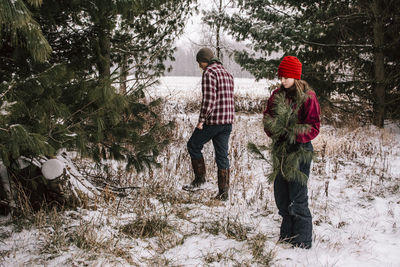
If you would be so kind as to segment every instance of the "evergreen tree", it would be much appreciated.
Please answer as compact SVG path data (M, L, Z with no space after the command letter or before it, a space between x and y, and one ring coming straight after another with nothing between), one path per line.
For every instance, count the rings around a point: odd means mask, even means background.
M358 101L368 104L371 108L369 115L375 125L382 127L384 119L388 117L387 109L391 111L398 110L399 102L399 86L400 78L398 74L399 60L398 44L400 39L399 22L400 9L395 0L381 0L307 1L285 0L247 0L239 2L240 12L232 15L226 15L225 26L238 40L250 40L252 51L237 51L236 60L257 78L271 78L275 76L279 59L274 57L274 54L283 52L288 55L295 55L304 63L303 76L317 91L320 96L327 98L334 92L348 96L353 105Z
M173 53L173 42L180 32L191 9L191 1L175 0L133 1L63 1L47 0L39 7L29 7L42 29L43 34L54 50L47 62L40 62L30 55L28 48L11 42L5 28L1 28L0 89L2 112L0 116L0 141L1 159L7 167L20 156L33 157L40 155L51 156L56 151L61 148L79 151L83 156L89 156L99 162L103 159L126 160L128 168L134 168L139 171L152 164L157 164L156 159L160 149L167 141L163 134L172 124L161 124L155 109L161 100L146 103L143 89L153 83L166 70L163 61ZM117 69L122 57L126 57L128 74L133 74L132 84L125 95L117 93L121 72Z

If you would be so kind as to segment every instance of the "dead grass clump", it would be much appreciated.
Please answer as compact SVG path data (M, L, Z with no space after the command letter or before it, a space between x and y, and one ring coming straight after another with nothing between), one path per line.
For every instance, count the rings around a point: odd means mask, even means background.
M159 235L158 234L157 243L158 247L157 252L161 254L172 248L176 247L177 246L183 245L187 236L183 235L176 231L161 231Z
M275 248L266 251L265 246L265 242L268 238L263 234L260 233L255 236L249 240L253 258L253 261L262 265L263 266L271 266L275 257L276 257L276 252Z
M262 254L265 247L265 242L267 238L265 235L258 233L255 237L251 238L249 242L251 246L251 248L252 254L254 258L257 258Z
M204 257L204 261L208 264L214 263L215 262L219 262L223 260L224 258L224 254L221 252L215 252L211 253L207 253Z
M36 218L36 224L39 229L43 229L43 233L45 237L45 242L41 250L42 253L53 254L57 254L61 251L65 249L68 245L67 231L64 229L64 225L65 221L64 221L62 216L58 213L56 209L53 209L49 214L43 213L45 212L40 212Z
M249 228L240 223L237 219L232 221L228 216L224 229L225 234L228 238L232 238L238 241L242 241L247 240L248 231L250 230Z
M214 251L206 253L203 258L205 267L206 266L215 266L213 265L223 266L244 267L253 266L250 259L244 259L240 256L238 255L241 255L242 251L240 251L236 248L228 248L228 249L221 251Z
M33 225L35 225L36 221L37 214L42 214L43 210L39 209L37 212L33 207L29 196L21 183L14 176L11 184L12 188L12 192L14 192L15 203L17 208L14 208L11 213L12 217L11 221L14 227L14 231L19 232L25 228L29 228Z
M158 200L163 203L170 203L171 205L188 204L198 203L199 201L200 200L194 198L192 194L182 194L182 191L177 191L176 188L166 187L159 187L158 189L153 192Z
M99 238L96 230L93 225L89 224L82 224L74 230L71 234L70 232L68 236L68 241L73 244L77 247L83 250L95 252L99 252L99 250L104 249L107 247L107 242L104 240L99 240Z
M178 232L179 231L169 224L166 218L164 218L158 215L154 215L149 217L142 217L138 218L134 221L123 226L121 229L122 232L127 235L134 238L151 238L156 237L157 247L154 248L157 253L161 254L168 250L172 248L183 244L186 237Z
M96 227L92 224L82 223L72 232L67 235L68 239L68 243L74 245L80 249L89 252L88 257L97 258L99 254L109 254L113 257L120 257L126 259L129 263L132 260L130 256L128 251L126 251L124 247L118 246L119 240L112 237L107 237L99 235L102 231Z
M227 220L207 222L208 223L203 223L201 227L202 230L209 233L213 235L217 235L221 233L225 235L227 238L234 239L238 241L242 241L247 240L248 233L250 229L244 225L242 224L237 220L233 220L228 217Z
M211 222L203 223L201 226L201 230L211 234L214 235L219 235L221 231L222 228L221 223L220 221L213 221Z
M147 266L175 266L172 261L168 259L164 256L159 254L156 254L150 258L146 259L145 259ZM141 265L136 265L139 266L143 266Z
M149 238L161 235L163 232L172 230L172 227L168 223L166 219L161 217L158 215L153 215L149 217L139 217L134 221L123 226L121 230L124 233L134 238Z
M71 245L89 253L85 254L85 260L94 260L101 254L110 254L113 258L120 257L125 259L129 262L131 262L131 257L124 247L118 246L119 239L102 235L102 232L98 225L93 222L88 222L81 219L78 226L69 226L66 216L61 215L57 210L53 209L54 210L46 215L46 220L42 225L41 233L44 238L44 243L40 250L42 254L47 254L47 260L54 258L60 255L63 251L67 251Z
M350 160L357 160L359 161L366 157L375 158L379 159L379 161L384 161L387 153L385 147L389 143L393 143L394 137L388 131L379 129L375 127L361 127L356 129L346 128L339 129L333 128L326 128L313 142L314 147L323 161L328 158L340 158ZM374 139L378 132L380 138Z

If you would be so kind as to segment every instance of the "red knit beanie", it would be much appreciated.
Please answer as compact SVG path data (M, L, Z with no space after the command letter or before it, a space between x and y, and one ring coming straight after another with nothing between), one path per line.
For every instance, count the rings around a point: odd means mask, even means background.
M301 79L302 67L302 65L298 58L293 56L285 56L281 62L278 67L278 75L279 77L292 78L299 80Z

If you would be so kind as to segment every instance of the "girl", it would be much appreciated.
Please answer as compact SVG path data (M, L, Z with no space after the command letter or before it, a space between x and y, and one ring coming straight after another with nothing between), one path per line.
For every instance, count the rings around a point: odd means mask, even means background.
M268 101L266 110L264 112L264 121L269 121L274 123L265 123L265 131L272 140L273 147L272 152L280 151L279 157L272 155L275 162L280 162L273 165L274 193L275 201L282 219L279 241L287 242L296 247L300 247L308 249L312 247L312 219L308 204L307 181L310 171L311 157L306 157L304 153L308 151L311 156L313 149L311 142L318 134L320 126L320 107L315 93L305 81L301 80L302 64L295 56L285 56L278 68L278 75L281 81L281 87L272 92ZM286 104L289 108L289 112L295 112L294 116L294 126L277 127L278 121L273 121L283 109L276 106ZM285 171L290 163L293 163L294 169L306 179L301 180L299 175L290 175L296 172ZM292 162L284 161L282 155L289 156ZM302 130L295 130L295 127L303 127ZM278 102L280 98L283 102ZM298 157L298 160L292 160ZM273 127L281 129L277 130Z

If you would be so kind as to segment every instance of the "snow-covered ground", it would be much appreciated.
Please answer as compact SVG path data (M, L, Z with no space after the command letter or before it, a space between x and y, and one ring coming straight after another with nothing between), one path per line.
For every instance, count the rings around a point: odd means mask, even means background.
M400 168L400 128L395 124L390 124L383 130L372 127L353 127L337 129L329 125L323 125L320 134L313 142L317 155L313 163L309 184L309 203L313 218L313 247L309 250L295 249L283 244L277 244L280 220L274 201L272 186L265 180L270 167L267 163L256 159L247 150L247 143L266 144L268 140L262 129L261 114L237 113L230 144L231 176L231 192L229 201L221 202L211 199L217 192L216 171L212 144L207 144L204 149L208 182L204 190L194 193L189 193L180 189L182 185L191 181L192 177L189 157L186 151L186 143L196 123L197 117L196 110L186 105L200 101L200 77L165 77L157 87L149 90L149 95L166 97L164 113L166 117L176 120L176 127L171 138L171 143L159 158L162 167L140 174L119 172L119 179L124 186L134 185L142 188L128 191L126 198L110 194L103 196L107 201L99 199L76 211L36 213L30 225L4 218L0 224L0 255L4 266L172 266L400 266ZM275 82L265 81L255 82L250 79L236 79L236 97L242 101L265 101L269 94L268 87Z
M159 85L148 90L149 94L154 97L163 97L173 102L175 106L183 106L192 101L198 102L201 97L201 76L197 77L178 77L170 76L162 78ZM245 98L249 100L266 99L264 98L270 94L269 89L271 85L278 83L278 80L265 80L255 81L254 79L246 78L235 79L235 97L240 99Z

